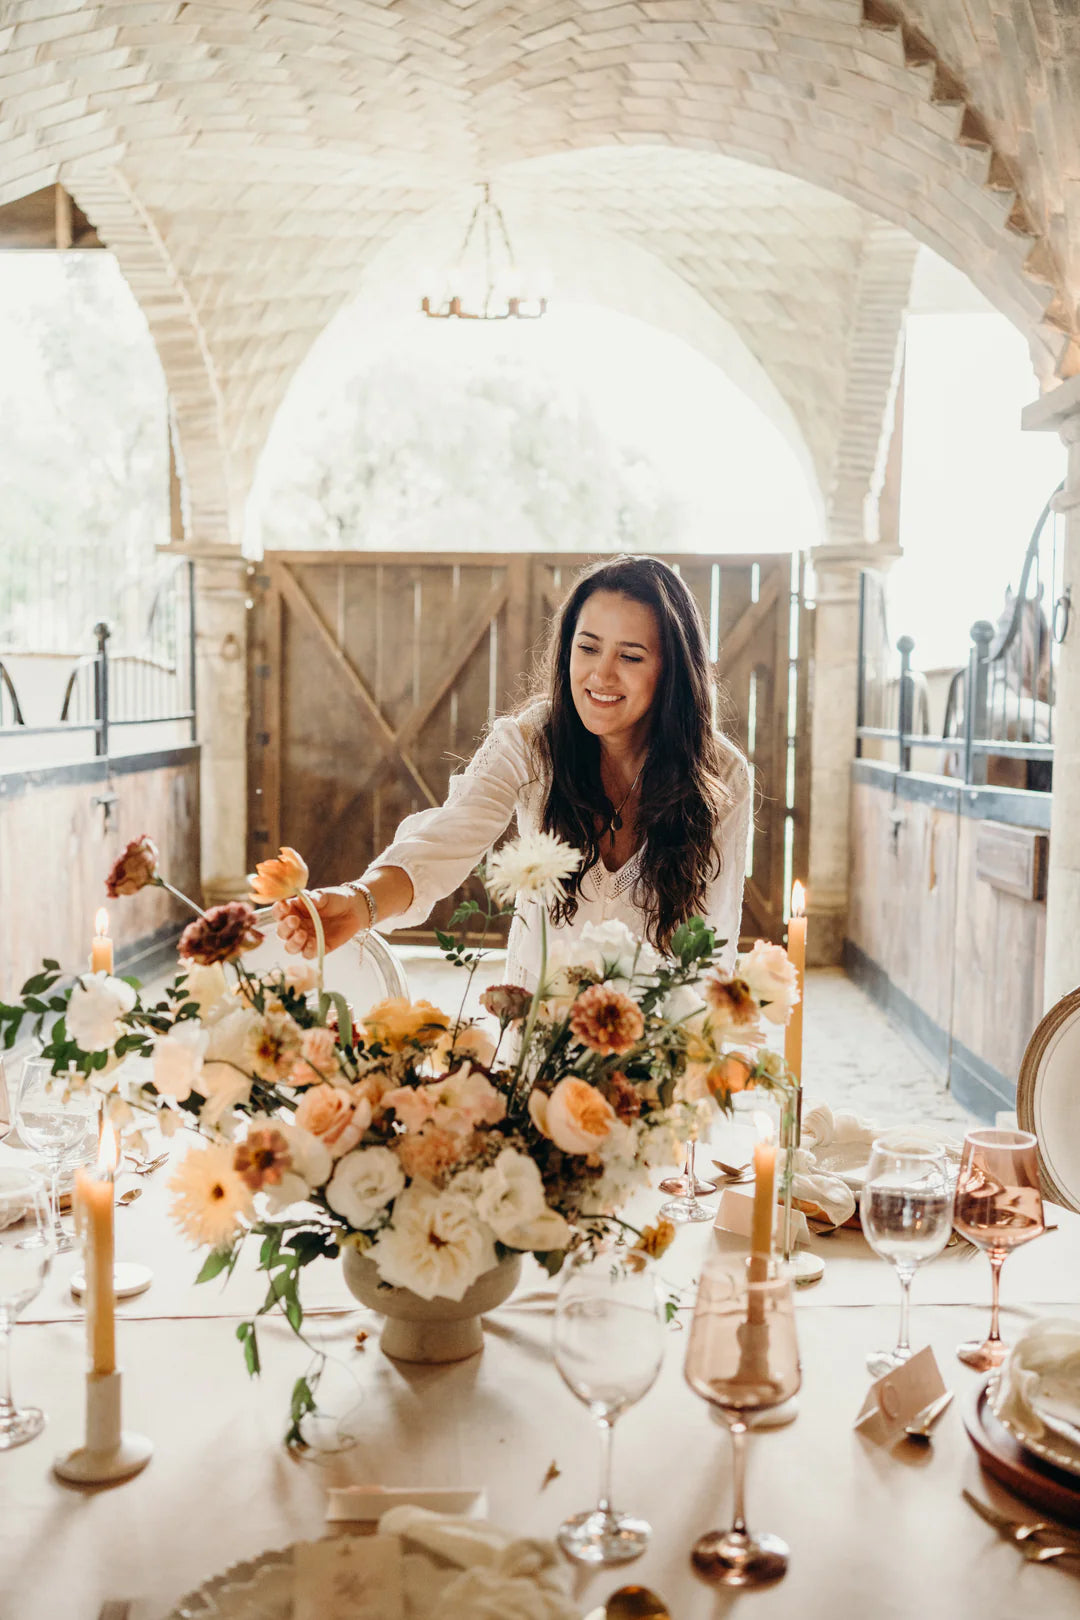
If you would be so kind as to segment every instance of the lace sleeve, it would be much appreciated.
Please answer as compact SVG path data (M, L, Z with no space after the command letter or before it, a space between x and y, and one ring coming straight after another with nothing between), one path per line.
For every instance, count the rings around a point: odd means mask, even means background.
M412 814L401 823L392 842L372 865L401 867L408 875L413 885L413 901L408 910L379 925L381 932L422 924L438 901L455 891L508 827L522 791L532 776L528 747L519 723L511 717L498 720L464 771L451 777L445 804Z

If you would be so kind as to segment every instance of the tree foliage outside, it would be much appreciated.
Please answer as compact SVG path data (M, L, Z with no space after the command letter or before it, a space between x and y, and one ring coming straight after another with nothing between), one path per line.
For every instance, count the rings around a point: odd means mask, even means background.
M252 528L263 547L285 549L603 551L672 549L678 547L683 517L680 503L646 455L613 439L578 386L514 354L478 352L473 363L463 367L451 354L381 353L306 413L294 409L273 438L251 503Z
M162 369L144 317L111 254L97 250L79 254L0 252L0 650L90 652L94 623L103 619L113 625L117 647L137 649L151 606L157 560L155 548L169 539L169 483L167 397Z

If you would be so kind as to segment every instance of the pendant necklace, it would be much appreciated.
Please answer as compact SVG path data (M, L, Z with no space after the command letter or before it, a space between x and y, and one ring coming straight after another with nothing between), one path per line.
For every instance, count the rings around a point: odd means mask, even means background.
M614 845L615 833L623 828L621 813L637 785L644 768L644 761L631 785L614 811L609 824L608 831L612 843Z

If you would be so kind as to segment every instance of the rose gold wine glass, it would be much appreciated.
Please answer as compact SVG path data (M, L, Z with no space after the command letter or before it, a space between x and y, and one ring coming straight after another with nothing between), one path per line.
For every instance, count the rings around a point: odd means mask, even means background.
M769 1533L751 1533L746 1523L744 1497L747 1420L752 1414L783 1404L800 1389L801 1379L791 1283L788 1278L753 1281L715 1268L703 1274L693 1315L684 1372L691 1388L720 1411L731 1432L733 1452L734 1509L731 1529L707 1533L696 1542L691 1555L694 1566L703 1577L721 1584L740 1587L758 1586L779 1579L787 1571L788 1547L779 1537Z
M1008 1349L999 1334L999 1301L1000 1271L1006 1257L1014 1248L1041 1235L1045 1229L1035 1136L1020 1130L976 1129L966 1134L956 1191L953 1216L955 1228L975 1245L987 1252L992 1272L992 1309L990 1333L984 1341L970 1341L958 1347L959 1360L981 1372L1001 1366Z
M698 1178L695 1169L696 1135L692 1135L685 1144L684 1174L667 1178L659 1183L660 1190L673 1195L660 1209L659 1214L665 1218L677 1223L713 1220L713 1212L698 1201L699 1197L711 1195L717 1191L716 1184Z

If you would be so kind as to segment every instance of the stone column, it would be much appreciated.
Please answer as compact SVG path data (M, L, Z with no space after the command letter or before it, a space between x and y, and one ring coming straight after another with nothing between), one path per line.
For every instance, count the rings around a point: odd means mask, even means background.
M849 836L852 761L855 753L858 664L859 575L862 569L891 562L893 553L872 544L822 544L810 552L815 582L815 617L812 684L809 709L811 749L808 958L812 966L835 965L841 961L848 906L850 853Z
M167 548L195 560L196 680L197 731L202 750L200 779L202 888L205 904L214 904L246 894L247 814L247 702L248 563L236 547L193 544Z
M1055 504L1066 516L1063 590L1071 592L1072 609L1067 633L1058 653L1054 714L1054 758L1047 902L1045 1001L1047 1008L1080 984L1080 375L1060 385L1026 408L1021 419L1026 430L1058 431L1068 448L1068 464L1065 487Z

